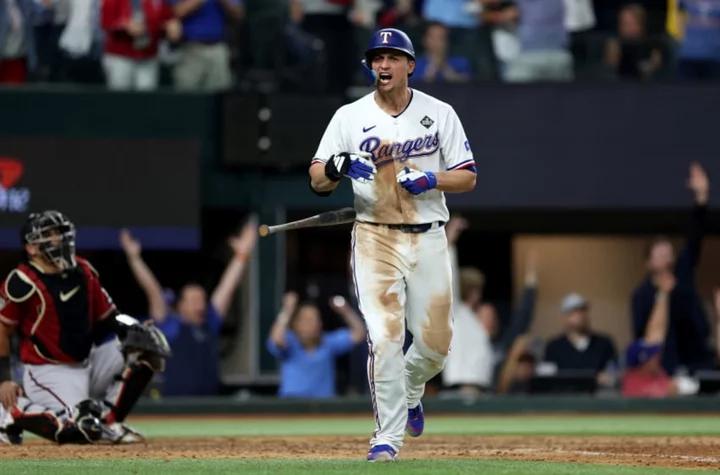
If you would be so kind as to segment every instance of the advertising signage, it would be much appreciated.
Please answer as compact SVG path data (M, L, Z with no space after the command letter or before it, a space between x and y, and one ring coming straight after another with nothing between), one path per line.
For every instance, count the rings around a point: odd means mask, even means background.
M77 243L80 249L118 249L118 231L124 227L130 228L143 242L145 248L176 249L197 249L200 244L200 185L199 144L196 140L173 139L29 137L0 137L0 249L18 249L20 228L30 212L52 209L65 213L78 227Z

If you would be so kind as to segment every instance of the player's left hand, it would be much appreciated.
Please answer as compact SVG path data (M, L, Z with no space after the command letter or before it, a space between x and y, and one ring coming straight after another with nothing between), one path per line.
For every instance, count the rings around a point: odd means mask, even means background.
M398 173L396 177L399 184L409 192L414 195L420 194L437 187L437 178L432 171L424 172L416 170L412 170L406 167L402 171Z

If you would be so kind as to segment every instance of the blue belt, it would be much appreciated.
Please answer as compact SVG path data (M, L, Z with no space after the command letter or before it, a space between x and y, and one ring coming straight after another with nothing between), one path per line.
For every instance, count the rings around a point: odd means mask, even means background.
M432 229L442 228L446 223L443 221L436 221L431 223L417 224L384 224L378 223L361 221L365 224L369 224L375 226L384 227L389 229L398 230L405 233L424 233Z

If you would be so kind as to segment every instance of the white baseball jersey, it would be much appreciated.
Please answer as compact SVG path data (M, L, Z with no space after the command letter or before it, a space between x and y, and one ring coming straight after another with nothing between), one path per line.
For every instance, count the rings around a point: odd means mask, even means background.
M474 167L475 163L467 137L460 121L452 106L417 90L411 89L411 99L406 109L395 117L382 110L375 101L374 92L338 109L328 125L313 160L324 163L334 154L365 152L370 153L377 172L372 181L367 182L352 180L354 195L354 205L359 221L389 224L421 224L449 220L449 214L443 193L435 189L413 196L397 183L396 174L405 167L422 171L444 171Z

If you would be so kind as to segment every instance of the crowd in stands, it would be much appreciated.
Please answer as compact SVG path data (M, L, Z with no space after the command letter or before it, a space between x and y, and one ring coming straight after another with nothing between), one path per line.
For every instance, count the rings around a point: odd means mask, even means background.
M290 88L342 93L352 86L365 84L358 61L373 29L394 26L408 32L417 50L417 67L413 83L488 81L524 82L616 79L639 81L666 79L714 80L720 77L720 2L708 0L4 0L0 6L0 84L47 83L75 83L106 86L113 90L154 90L160 87L201 91L227 90L257 80L270 80Z

